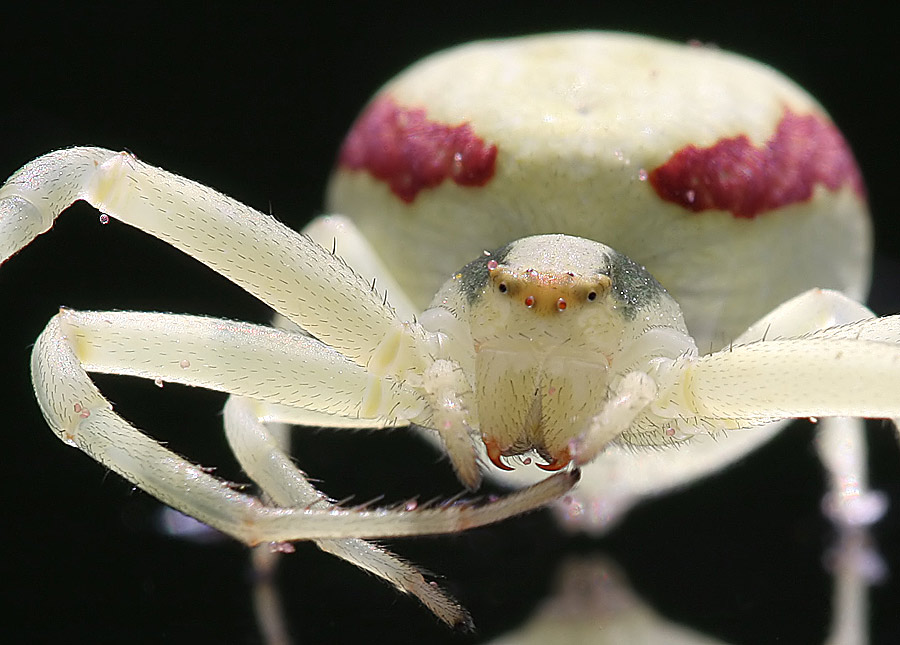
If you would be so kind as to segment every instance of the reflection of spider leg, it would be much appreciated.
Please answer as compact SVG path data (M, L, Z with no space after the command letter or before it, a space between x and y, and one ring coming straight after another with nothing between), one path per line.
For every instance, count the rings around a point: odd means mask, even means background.
M887 574L886 566L873 543L866 527L857 527L844 529L838 534L837 543L826 556L826 562L834 577L834 587L832 593L832 614L827 643L855 644L864 645L869 642L869 586L880 582Z
M870 536L868 527L882 517L889 503L882 492L869 490L867 471L867 454L864 421L857 418L836 417L821 419L817 431L816 444L819 455L829 474L829 492L823 500L824 513L839 527L836 542L826 557L826 564L834 577L831 624L828 643L867 643L869 614L868 607L868 587L886 576L886 566Z
M281 595L276 585L276 576L280 554L269 545L260 545L251 550L252 557L251 561L253 569L252 592L254 611L261 641L266 645L291 645L290 629L286 619Z

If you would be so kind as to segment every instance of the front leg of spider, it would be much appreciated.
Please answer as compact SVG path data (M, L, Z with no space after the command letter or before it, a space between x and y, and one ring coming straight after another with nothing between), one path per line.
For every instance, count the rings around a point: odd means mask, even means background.
M124 221L186 252L228 278L313 335L202 317L130 312L79 312L65 309L52 319L36 344L32 357L32 374L41 411L57 434L160 500L248 544L299 539L340 539L454 532L535 508L559 496L573 484L577 476L561 477L527 493L475 506L456 506L415 511L270 507L234 489L157 443L115 413L91 381L88 372L130 375L208 388L286 408L296 408L339 419L361 419L367 427L428 423L430 408L439 409L419 382L438 351L438 337L415 323L404 322L367 281L324 248L265 215L208 188L139 161L131 155L95 148L72 148L51 153L25 165L0 190L0 261L4 261L46 230L72 201L84 199L111 217ZM465 459L456 457L457 471L466 472Z

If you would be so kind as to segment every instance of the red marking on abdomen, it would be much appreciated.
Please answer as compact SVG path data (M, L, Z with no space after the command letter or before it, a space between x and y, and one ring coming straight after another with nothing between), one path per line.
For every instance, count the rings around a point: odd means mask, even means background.
M359 117L342 145L338 162L340 166L352 170L366 170L375 178L387 182L393 193L407 203L413 202L420 190L437 186L448 178L462 186L483 186L494 176L497 151L496 145L486 145L466 123L454 126L428 120L424 109L402 108L386 95L375 99Z
M786 205L810 199L815 185L822 184L830 190L836 190L848 183L863 200L866 196L862 177L848 144L833 123L814 115L801 116L787 110L779 123L775 134L757 149L746 135L723 139L706 149L690 145L676 152L667 162L650 173L649 180L660 197L695 212L711 209L730 211L735 217L750 218Z

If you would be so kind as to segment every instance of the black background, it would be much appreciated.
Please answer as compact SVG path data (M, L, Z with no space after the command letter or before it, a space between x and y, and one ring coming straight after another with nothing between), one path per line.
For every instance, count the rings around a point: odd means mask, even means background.
M851 141L867 179L878 236L874 306L879 313L900 312L900 240L895 225L897 45L890 20L863 3L802 3L779 9L724 4L552 3L335 5L329 9L167 10L148 2L131 2L128 9L37 7L27 11L2 9L0 44L0 175L45 151L78 143L129 149L148 161L222 190L297 227L319 211L323 187L342 134L368 97L389 77L427 53L467 40L560 29L605 28L712 42L770 63L797 80L821 100ZM247 552L234 542L200 545L164 537L154 526L160 505L53 437L41 419L26 376L30 345L57 306L192 312L264 322L268 313L260 304L195 262L120 224L98 227L96 211L76 205L53 230L0 270L0 368L3 372L0 462L4 479L2 586L7 615L1 630L11 641L258 642L249 600ZM396 541L398 552L435 571L472 612L479 629L475 636L458 636L436 623L424 609L371 578L303 543L283 562L282 583L290 624L301 643L347 642L379 636L392 643L477 643L520 625L548 591L557 565L574 554L610 553L626 567L636 587L661 613L730 642L821 643L829 617L830 583L820 561L834 535L817 510L824 483L810 443L812 430L802 423L730 472L637 510L613 535L602 541L565 537L543 513L457 536ZM301 438L299 462L335 495L449 496L459 490L447 463L398 431L390 436L316 433ZM241 480L219 429L220 395L100 378L101 386L125 415L200 463L221 465L220 474ZM900 575L900 456L888 429L872 423L874 485L888 493L895 506L874 532L892 571ZM872 642L900 642L900 585L893 577L872 591Z

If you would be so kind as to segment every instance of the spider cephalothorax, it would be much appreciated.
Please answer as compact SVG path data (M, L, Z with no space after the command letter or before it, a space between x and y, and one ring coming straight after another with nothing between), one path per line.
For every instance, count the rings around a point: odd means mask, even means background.
M604 408L612 385L624 376L623 368L632 369L643 357L635 354L635 343L651 328L664 328L675 342L669 354L674 357L693 348L676 303L644 269L616 251L600 243L563 235L546 235L521 239L464 266L440 291L425 316L438 316L437 309L450 314L455 322L447 331L453 338L454 358L471 376L476 422L491 462L502 470L511 470L500 458L534 451L547 462L537 466L545 470L558 470L571 462L594 417Z

